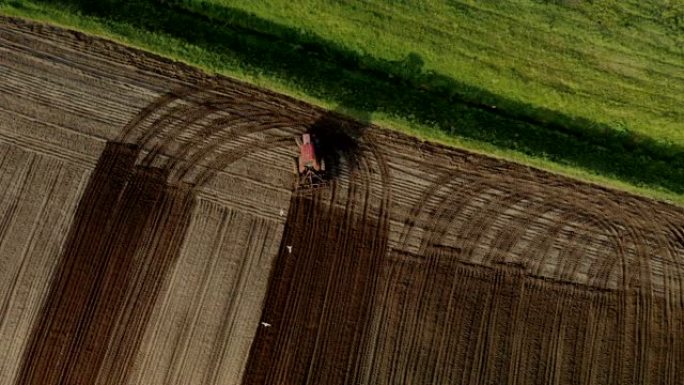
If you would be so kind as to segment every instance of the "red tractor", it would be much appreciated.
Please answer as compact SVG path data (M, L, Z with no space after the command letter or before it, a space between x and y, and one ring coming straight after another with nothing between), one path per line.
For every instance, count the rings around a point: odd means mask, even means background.
M312 135L305 133L301 139L297 138L296 141L300 151L299 157L296 161L295 171L297 175L295 183L295 190L311 190L327 186L327 181L325 177L325 161L317 156L314 143L312 140Z

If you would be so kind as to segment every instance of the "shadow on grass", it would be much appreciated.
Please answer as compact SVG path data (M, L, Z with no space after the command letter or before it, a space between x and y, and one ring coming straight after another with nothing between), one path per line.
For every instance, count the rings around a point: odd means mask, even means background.
M36 3L50 4L89 16L174 38L199 47L233 63L237 62L245 71L281 79L312 96L338 104L338 110L350 110L367 114L377 111L436 128L453 136L488 143L500 148L514 150L535 157L542 157L559 163L578 167L636 185L667 189L676 193L684 193L684 148L658 142L625 129L616 128L505 98L437 73L423 70L423 60L416 54L410 54L402 60L392 61L360 55L314 34L290 28L233 8L192 1L148 1L32 0Z

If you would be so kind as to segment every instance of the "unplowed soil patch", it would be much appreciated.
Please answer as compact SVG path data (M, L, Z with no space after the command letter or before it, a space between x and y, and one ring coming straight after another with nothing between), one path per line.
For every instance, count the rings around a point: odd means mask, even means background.
M9 18L0 18L0 385L33 384L161 385L216 384L683 384L684 375L684 209L580 182L523 166L431 144L345 118L286 97L78 33ZM310 194L292 193L295 139L308 130L318 133L333 180L329 189Z

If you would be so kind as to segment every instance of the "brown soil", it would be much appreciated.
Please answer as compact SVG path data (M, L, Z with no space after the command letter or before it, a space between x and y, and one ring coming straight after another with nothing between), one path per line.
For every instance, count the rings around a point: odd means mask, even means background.
M176 188L164 184L163 170L135 167L138 152L134 146L109 143L102 154L79 205L63 255L41 316L37 320L17 384L62 384L125 383L130 357L137 352L139 337L166 271L175 261L187 227L192 200L188 189ZM117 358L105 368L104 359L108 352Z
M376 279L387 245L387 227L382 217L377 217L365 211L356 213L351 200L343 209L336 208L334 202L322 202L318 195L311 197L293 197L286 227L261 319L272 326L259 328L253 345L243 384L288 383L310 383L343 384L355 380L360 370L360 348L367 337L371 302Z
M277 94L196 70L105 41L56 28L0 17L0 384L449 384L453 383L560 384L682 384L684 375L684 209L553 175L542 171L423 142L373 126L369 127ZM294 138L310 128L327 139L325 157L334 167L335 180L330 189L310 195L292 195L292 158L297 152Z

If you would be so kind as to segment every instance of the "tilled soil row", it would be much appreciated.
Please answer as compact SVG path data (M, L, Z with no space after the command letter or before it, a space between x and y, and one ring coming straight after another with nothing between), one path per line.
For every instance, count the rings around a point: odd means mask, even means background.
M367 211L367 204L360 213L353 205L359 204L350 198L343 210L335 205L335 194L330 200L321 198L321 194L317 192L310 196L295 195L291 203L287 223L275 269L272 274L262 316L262 322L254 341L243 384L277 384L316 383L335 384L358 383L361 373L362 346L369 336L369 318L376 281L387 246L387 224L382 215L376 216Z
M673 312L666 310L672 304L665 300L633 291L604 291L529 277L523 269L509 267L487 268L457 262L447 254L439 254L421 262L399 258L384 265L384 273L375 302L385 304L375 310L374 321L377 332L363 351L368 358L363 383L448 384L452 383L563 384L581 383L592 384L675 384L684 379L684 369L672 365L680 361L684 350L681 342L684 330L684 318L681 311Z
M165 185L163 170L134 166L140 151L135 146L109 142L102 156L78 207L73 225L43 311L36 323L17 383L22 384L100 384L125 383L132 355L136 354L141 335L163 278L176 259L188 224L188 215L192 207L193 198L189 190Z

